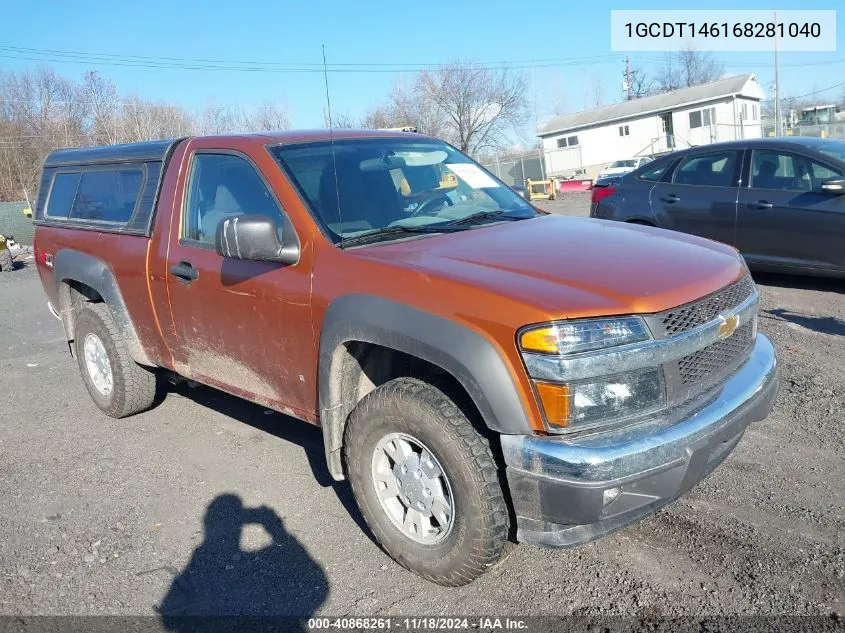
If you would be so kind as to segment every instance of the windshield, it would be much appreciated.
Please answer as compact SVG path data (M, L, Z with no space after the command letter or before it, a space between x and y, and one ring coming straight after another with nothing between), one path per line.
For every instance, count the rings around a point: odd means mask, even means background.
M612 163L610 167L612 168L631 167L635 167L635 160L620 160Z
M313 213L335 243L373 231L395 227L435 227L478 215L478 222L491 222L502 216L534 217L539 214L517 194L457 150L442 142L413 139L386 138L345 140L271 147L272 152L299 189ZM396 239L407 237L407 233L397 232Z

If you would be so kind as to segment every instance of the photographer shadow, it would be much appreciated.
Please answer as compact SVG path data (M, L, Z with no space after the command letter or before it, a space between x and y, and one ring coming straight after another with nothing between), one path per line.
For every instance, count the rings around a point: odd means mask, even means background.
M250 630L306 630L300 622L289 618L306 619L314 614L327 598L329 585L324 571L309 555L299 541L288 532L278 514L268 507L245 508L239 496L227 494L216 497L209 505L204 519L205 539L195 550L189 564L173 581L158 609L166 630L181 632L194 631L225 631L238 630L248 623ZM243 527L253 524L263 527L270 539L270 543L256 550L246 551L240 548Z

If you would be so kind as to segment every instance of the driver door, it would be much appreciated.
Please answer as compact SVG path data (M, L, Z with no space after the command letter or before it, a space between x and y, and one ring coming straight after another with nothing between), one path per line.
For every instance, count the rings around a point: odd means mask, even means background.
M175 368L181 375L309 420L315 417L315 394L313 381L316 375L310 309L310 271L304 261L287 267L278 263L224 258L214 250L215 230L221 220L248 213L266 215L282 228L284 212L264 175L247 154L225 150L197 148L190 155L181 208L181 222L173 222L167 260L170 307L176 343L173 350Z
M821 190L821 181L842 176L841 171L804 155L783 150L753 149L750 164L750 184L740 190L737 220L737 247L751 264L787 269L796 267L823 270L840 270L845 268L845 249L842 244L845 233L845 197L826 193Z

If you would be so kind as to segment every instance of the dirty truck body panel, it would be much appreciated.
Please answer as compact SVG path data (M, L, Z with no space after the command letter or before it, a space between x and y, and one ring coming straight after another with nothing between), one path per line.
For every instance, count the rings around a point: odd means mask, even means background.
M450 585L478 574L462 568L454 577L396 554L433 538L454 539L453 522L460 520L460 495L448 481L450 443L439 453L411 432L387 433L371 455L352 456L347 452L364 441L363 409L378 407L367 397L404 384L411 399L431 387L410 387L401 379L416 379L445 393L466 425L456 438L478 437L504 479L520 540L551 546L567 546L594 539L657 510L692 487L727 456L749 423L767 416L777 390L777 358L769 341L757 332L757 292L736 250L701 238L610 222L549 216L535 210L453 148L415 133L338 131L330 146L324 132L193 138L135 146L59 151L47 159L36 211L36 263L50 303L62 320L68 341L85 336L80 366L106 398L112 388L104 378L96 332L79 331L79 317L91 303L105 303L127 354L142 368L163 370L217 388L323 427L329 471L337 480L349 475L363 512L373 512L355 478L373 475L379 495L398 496L382 507L408 513L379 537L397 561L435 581ZM421 466L422 487L404 479L395 442ZM394 213L384 220L359 215L371 205ZM425 409L410 402L392 410L401 417Z

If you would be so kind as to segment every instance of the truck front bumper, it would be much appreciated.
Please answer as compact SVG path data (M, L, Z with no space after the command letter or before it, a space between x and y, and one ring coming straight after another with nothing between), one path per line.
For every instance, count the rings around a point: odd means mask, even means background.
M749 359L720 386L716 394L709 394L705 401L631 427L577 437L502 435L501 439L511 497L517 519L518 540L548 547L566 547L592 540L637 521L678 498L715 469L734 448L750 423L765 418L771 410L778 390L777 358L773 346L765 336L759 334Z

